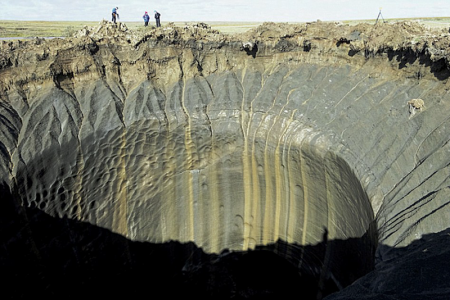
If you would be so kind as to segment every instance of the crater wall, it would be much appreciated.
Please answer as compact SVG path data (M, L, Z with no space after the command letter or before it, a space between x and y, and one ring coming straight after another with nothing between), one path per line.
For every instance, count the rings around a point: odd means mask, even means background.
M207 253L254 250L280 241L301 247L360 238L369 247L352 249L360 256L353 264L369 273L376 246L380 265L397 248L407 246L424 236L449 228L448 173L449 132L448 115L447 60L438 47L448 36L420 34L421 44L416 41L420 26L388 25L384 27L353 27L319 22L300 26L266 24L246 34L229 37L214 31L204 24L190 28L163 28L137 37L124 28L104 23L96 29L84 29L73 39L2 43L1 100L0 179L19 207L38 209L53 217L84 222L109 230L133 241L162 244L170 242L193 243ZM324 276L341 289L351 283L348 277L335 275L350 262L346 259L339 264L343 249L333 248L315 268L320 283ZM298 267L305 259L290 252L278 253ZM417 98L424 99L425 109L411 108L407 102ZM402 40L390 39L389 32L404 32ZM435 39L434 46L428 46L426 39ZM102 30L110 30L110 35L99 36Z

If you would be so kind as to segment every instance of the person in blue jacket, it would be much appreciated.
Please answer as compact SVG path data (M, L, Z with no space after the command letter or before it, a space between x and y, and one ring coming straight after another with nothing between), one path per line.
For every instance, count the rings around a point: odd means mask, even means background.
M144 26L148 26L149 21L150 17L148 14L147 10L143 16L144 22Z
M112 10L112 22L116 23L116 18L119 18L119 14L117 13L118 7L114 7Z

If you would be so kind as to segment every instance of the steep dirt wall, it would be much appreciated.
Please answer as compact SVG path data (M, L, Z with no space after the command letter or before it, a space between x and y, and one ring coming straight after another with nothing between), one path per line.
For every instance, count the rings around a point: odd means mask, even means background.
M110 230L132 241L162 244L170 242L193 243L206 253L218 254L224 251L246 251L284 242L290 250L272 250L304 273L312 274L319 291L324 290L324 282L339 290L373 268L374 250L378 244L378 257L388 257L396 248L407 246L424 235L436 233L449 227L448 186L448 65L446 49L449 34L429 31L414 23L347 26L320 22L298 26L268 23L242 35L228 36L212 30L205 24L183 28L168 27L141 34L132 33L125 27L102 23L96 28L85 28L72 39L22 42L3 42L0 60L1 113L0 176L6 195L20 207L40 210L52 217L80 221ZM325 246L314 263L306 250L291 250L313 245ZM421 109L410 107L408 100L422 98L426 106ZM6 249L12 240L5 240ZM350 257L345 252L358 254Z

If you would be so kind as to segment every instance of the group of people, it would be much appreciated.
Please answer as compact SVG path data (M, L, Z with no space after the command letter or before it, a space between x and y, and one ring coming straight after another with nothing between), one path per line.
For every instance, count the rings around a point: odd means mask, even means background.
M118 9L119 9L118 7L114 7L112 10L112 22L116 23L117 19L119 18ZM155 13L154 17L156 22L156 27L161 27L160 20L160 18L161 14L155 10L154 13ZM144 26L148 26L148 25L150 18L147 11L146 11L143 17L144 21Z
M155 13L154 17L156 22L156 27L161 27L160 20L160 18L161 14L155 10L154 13ZM148 26L148 23L150 19L150 15L149 17L147 10L143 16L144 22L144 26Z

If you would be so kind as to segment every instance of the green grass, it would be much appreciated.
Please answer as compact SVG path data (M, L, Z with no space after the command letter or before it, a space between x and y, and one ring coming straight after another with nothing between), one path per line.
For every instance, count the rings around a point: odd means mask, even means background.
M86 25L89 26L94 26L98 24L98 22L71 22L35 21L0 21L0 37L64 37L71 33L76 31L82 28Z

